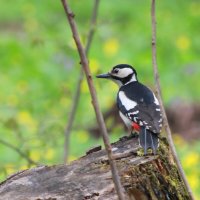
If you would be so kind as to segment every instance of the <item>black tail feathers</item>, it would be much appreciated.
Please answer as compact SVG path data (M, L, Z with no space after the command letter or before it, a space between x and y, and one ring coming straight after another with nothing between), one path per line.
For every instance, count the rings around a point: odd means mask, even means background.
M141 127L139 135L139 142L141 146L144 150L144 155L148 154L147 153L147 151L150 147L155 155L156 153L156 151L159 145L159 139L157 134L153 133L145 128L143 127Z

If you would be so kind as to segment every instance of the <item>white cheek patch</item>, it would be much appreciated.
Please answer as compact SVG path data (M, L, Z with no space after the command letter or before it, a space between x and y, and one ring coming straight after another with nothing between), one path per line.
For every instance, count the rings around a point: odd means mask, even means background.
M118 73L114 76L121 78L124 78L133 73L133 70L129 68L122 68L124 69L119 69Z
M119 98L122 104L126 109L127 110L133 109L137 104L136 102L129 99L127 97L123 91L120 91L119 94Z

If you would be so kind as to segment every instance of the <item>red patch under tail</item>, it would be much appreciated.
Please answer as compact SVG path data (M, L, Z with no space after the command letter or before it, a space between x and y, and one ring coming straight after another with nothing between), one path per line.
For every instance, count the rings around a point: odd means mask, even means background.
M140 127L137 123L133 122L132 125L132 127L134 130L139 132L140 131Z

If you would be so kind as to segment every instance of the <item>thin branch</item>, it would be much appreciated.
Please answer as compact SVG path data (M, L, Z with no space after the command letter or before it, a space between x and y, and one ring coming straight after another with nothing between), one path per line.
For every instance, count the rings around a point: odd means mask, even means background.
M83 74L83 70L81 67L77 85L74 96L72 102L72 106L69 114L68 121L65 132L65 136L64 151L64 163L67 163L68 161L70 141L70 135L73 124L75 117L80 96L81 85L82 83L84 72ZM88 55L91 44L94 34L96 26L97 19L98 13L98 9L100 0L95 0L91 18L90 27L90 29L88 35L87 42L85 50L86 51L86 55Z
M155 0L152 0L151 10L152 24L152 62L153 66L155 83L158 100L159 100L163 116L163 123L165 130L167 134L168 141L170 146L173 157L177 164L179 173L181 176L183 180L188 191L189 195L192 200L194 200L194 198L190 187L186 178L185 174L183 170L177 154L176 151L173 141L171 132L166 114L163 103L162 98L161 92L161 88L159 78L157 63L156 58L156 25L155 6Z
M31 164L37 165L37 163L30 158L18 148L11 144L1 139L0 138L0 143L4 145L18 153L20 156L26 160L27 160L28 163Z
M69 115L67 125L65 130L65 134L64 149L64 163L67 163L68 161L70 145L70 135L72 128L76 113L79 100L80 97L81 85L83 78L83 72L82 68L81 68L75 92L72 102L72 106Z
M109 159L110 167L111 165L112 179L113 179L116 191L120 200L125 200L124 191L121 184L119 176L117 170L116 164L113 158L112 148L109 139L108 135L104 121L102 114L100 110L97 98L96 92L88 63L88 62L85 51L81 43L79 35L77 29L74 19L74 15L71 11L67 2L67 0L61 0L70 25L71 30L76 44L81 61L82 66L84 70L89 88L92 100L92 102L95 112L98 124L102 134L105 147Z
M100 0L95 0L92 14L90 25L90 29L88 35L86 47L85 49L86 55L90 52L89 51L93 38L96 27L98 12L99 4Z

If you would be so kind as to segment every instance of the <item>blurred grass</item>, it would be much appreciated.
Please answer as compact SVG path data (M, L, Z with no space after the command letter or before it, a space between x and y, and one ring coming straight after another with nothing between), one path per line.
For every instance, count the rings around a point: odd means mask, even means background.
M19 148L35 161L41 164L47 164L62 163L63 157L64 131L79 70L79 59L60 1L43 1L35 0L30 2L24 0L12 1L2 0L0 8L0 65L1 69L0 78L1 91L0 96L0 130L1 138ZM200 71L199 64L200 42L199 32L200 16L200 2L195 0L187 1L180 0L176 1L169 0L164 2L157 2L157 35L158 63L164 99L166 105L178 100L191 101L199 101L199 79ZM113 65L124 62L132 64L137 68L140 80L149 86L153 86L153 78L151 64L151 40L150 1L125 1L116 0L114 5L112 1L101 1L98 25L89 56L91 68L93 75L110 70ZM101 139L97 141L88 134L87 129L95 123L95 118L86 81L84 81L81 89L82 93L72 135L70 161L84 154L87 149L102 143ZM199 167L200 141L189 144L175 135L176 146L188 178L197 198L200 198L199 183L200 171ZM8 174L31 166L14 151L0 144L0 179L3 180ZM69 1L76 17L82 40L85 44L89 27L90 17L93 1L89 0L77 1ZM117 87L109 82L95 81L102 110L108 109L115 100ZM113 142L122 135L122 128L117 128L110 138Z

